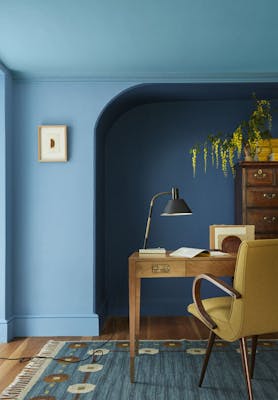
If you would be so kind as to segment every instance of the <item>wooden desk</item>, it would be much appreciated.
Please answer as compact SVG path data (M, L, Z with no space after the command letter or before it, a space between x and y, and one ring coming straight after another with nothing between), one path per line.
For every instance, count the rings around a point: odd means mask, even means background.
M135 356L138 352L138 343L140 328L140 302L141 278L153 278L194 277L202 273L211 273L217 276L233 276L236 262L236 255L218 256L210 256L206 257L202 256L191 258L180 258L169 256L169 252L165 255L143 255L136 252L129 257L129 324L130 346L130 380L134 383L134 370Z

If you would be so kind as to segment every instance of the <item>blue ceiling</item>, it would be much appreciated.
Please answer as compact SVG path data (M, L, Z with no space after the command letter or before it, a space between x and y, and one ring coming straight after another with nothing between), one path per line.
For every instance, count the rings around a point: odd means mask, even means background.
M0 0L0 61L10 69L17 77L40 78L147 79L183 79L216 77L246 79L259 78L273 80L278 79L278 52L277 48L278 30L278 0L235 0L231 1L215 0L43 0Z

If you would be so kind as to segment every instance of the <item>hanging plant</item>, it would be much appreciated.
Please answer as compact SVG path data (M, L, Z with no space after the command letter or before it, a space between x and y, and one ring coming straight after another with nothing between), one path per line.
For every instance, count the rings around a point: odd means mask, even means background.
M242 121L231 134L210 134L205 142L194 146L189 150L192 157L193 176L196 176L197 155L202 149L203 151L204 171L206 172L207 168L207 156L210 151L212 166L219 167L219 162L221 159L221 167L225 177L228 175L228 167L229 167L234 177L235 173L235 163L244 156L247 161L247 156L253 160L258 150L258 143L263 139L271 138L272 119L271 108L271 102L268 100L258 100L254 93L254 108L247 121Z
M190 150L191 158L192 162L193 174L194 178L196 175L196 170L197 160L197 156L200 152L200 146L199 144L195 144Z
M243 130L241 125L239 125L233 133L232 140L233 145L235 148L237 152L237 158L239 159L241 156L243 144Z
M216 164L215 165L218 170L219 164L219 149L221 141L221 133L220 133L216 135L215 136L211 135L208 136L208 139L211 144L211 151L212 165Z
M208 151L207 142L205 142L204 145L203 150L204 166L204 171L206 174L207 166L207 159Z
M232 173L233 176L235 176L235 166L234 159L235 155L234 148L232 147L228 147L228 153L229 163Z
M222 170L224 174L224 176L227 176L228 174L227 166L228 164L229 147L229 143L228 139L224 139L220 146L220 150L221 164Z

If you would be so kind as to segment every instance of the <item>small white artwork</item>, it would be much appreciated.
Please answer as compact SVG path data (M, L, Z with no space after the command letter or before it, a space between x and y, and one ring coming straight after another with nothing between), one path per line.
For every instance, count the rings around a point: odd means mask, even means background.
M38 160L41 162L67 162L67 129L66 125L46 125L44 126L38 126Z

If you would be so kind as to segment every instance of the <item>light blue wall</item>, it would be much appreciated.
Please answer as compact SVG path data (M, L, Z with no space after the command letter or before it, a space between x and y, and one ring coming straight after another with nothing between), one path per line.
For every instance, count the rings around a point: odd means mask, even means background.
M13 273L12 268L13 246L13 174L13 159L12 155L13 143L13 82L11 74L6 69L5 78L5 109L6 119L5 123L6 129L6 267L7 272L6 279L7 294L6 299L6 312L9 323L12 323L13 317L12 301L13 293L12 277Z
M0 251L0 341L5 341L13 336L12 329L12 262L11 258L12 252L12 198L11 175L12 171L11 166L11 147L12 135L11 118L12 96L12 79L8 70L0 63L0 155L0 244L1 242Z
M5 77L4 73L0 69L0 244L1 242L0 251L0 317L3 324L6 317L6 311L5 307L6 303L6 226L5 222L6 208L6 186L5 188L6 181L5 148Z
M98 333L98 317L96 313L94 285L94 200L94 129L96 121L104 106L128 84L117 83L113 84L85 82L24 82L16 81L14 87L14 138L12 159L14 163L14 174L13 211L14 215L13 254L13 283L14 287L13 308L15 319L15 335L93 335ZM38 163L37 158L37 126L43 124L66 124L68 128L68 139L69 161L65 163Z

